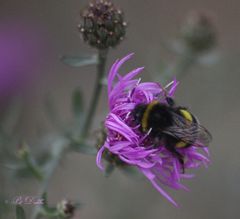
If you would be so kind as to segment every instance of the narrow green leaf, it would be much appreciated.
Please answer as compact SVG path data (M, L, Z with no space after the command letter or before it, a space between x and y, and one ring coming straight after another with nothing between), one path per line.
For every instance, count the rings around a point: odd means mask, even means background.
M83 142L74 140L72 138L71 146L74 151L85 154L90 155L96 155L97 153L97 149L94 147L87 144Z
M19 205L17 205L16 208L16 218L19 219L26 219L25 213L23 208Z
M14 171L14 176L20 178L32 178L36 177L31 173L33 172L29 171L29 169L26 165L24 166L19 168Z
M78 152L89 155L96 155L97 153L97 149L94 147L87 145L80 145L77 149Z
M28 168L29 172L31 172L34 177L41 181L42 179L43 181L44 176L41 169L37 163L36 162L34 158L33 158L30 154L25 160L26 167Z
M74 67L80 67L90 65L94 65L98 63L98 60L97 55L91 55L87 56L62 56L60 59L63 63L69 66Z
M81 91L78 89L77 89L73 92L72 101L72 109L75 116L75 117L79 119L81 116L83 112L83 99Z

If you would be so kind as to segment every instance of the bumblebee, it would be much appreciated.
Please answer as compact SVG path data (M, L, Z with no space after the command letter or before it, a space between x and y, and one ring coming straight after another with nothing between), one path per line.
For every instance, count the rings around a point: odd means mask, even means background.
M174 101L171 97L166 97L166 103L161 103L158 101L154 101L148 104L140 104L136 106L132 112L133 118L136 123L140 125L140 131L144 133L149 132L149 136L153 141L155 146L161 145L165 145L166 149L173 153L178 159L181 165L184 173L184 156L180 153L178 149L183 148L187 148L192 145L201 147L208 146L212 138L208 130L201 125L198 120L186 107L176 106Z

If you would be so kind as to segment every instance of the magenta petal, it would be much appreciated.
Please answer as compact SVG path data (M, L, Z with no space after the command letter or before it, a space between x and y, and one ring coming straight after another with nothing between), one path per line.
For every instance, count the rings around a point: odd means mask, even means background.
M173 82L173 83L168 93L168 94L171 98L174 94L179 83L175 78Z
M123 156L124 155L119 155L119 158L123 161L127 163L132 165L136 165L137 167L144 168L148 169L153 167L155 164L153 163L148 162L143 160L139 160L129 159Z
M119 133L129 140L130 142L134 142L134 139L137 139L137 136L133 130L128 126L119 118L114 114L112 113L110 114L109 115L109 121L108 119L105 123L106 127L107 127L111 130L113 130Z
M96 162L101 171L104 169L101 160L104 150L107 150L122 161L127 164L136 166L149 180L156 189L160 193L174 205L178 206L174 200L163 190L162 185L167 186L173 189L189 191L182 183L182 179L188 179L193 177L193 174L186 173L182 174L182 168L177 157L166 148L166 145L154 145L154 141L151 137L151 128L147 134L140 129L141 124L135 122L132 112L137 105L150 103L153 101L158 101L164 104L166 103L166 96L173 97L179 82L175 79L164 88L159 83L153 82L145 82L141 83L141 79L135 78L144 68L138 68L133 70L125 75L121 76L118 71L123 64L132 57L133 53L114 63L108 75L108 94L109 112L105 121L105 126L107 130L107 137L104 146L101 147L97 155ZM196 145L178 150L184 157L184 163L185 171L188 171L188 169L197 168L203 165L207 166L209 163L209 154L208 149L203 145L199 145L195 142Z
M181 177L184 178L189 179L194 177L196 175L192 174L188 174L184 173L186 174L181 174Z
M150 180L152 184L158 191L159 192L169 201L175 206L178 207L178 204L163 190L157 182L155 182L155 176L148 171L144 170L141 169L145 176Z
M110 147L112 148L108 148L114 153L116 153L121 150L125 148L126 147L128 147L131 143L128 141L122 141L118 142L112 146Z
M115 77L118 72L118 71L122 64L131 58L134 54L135 53L132 53L128 55L123 58L119 61L117 60L112 67L110 71L110 73L108 79L108 93L110 93L113 82L113 81Z
M121 79L120 84L121 82L122 81L129 81L130 80L140 73L144 68L145 67L140 67L138 68L133 70L127 74Z
M210 153L208 148L206 147L204 147L203 150L206 154L208 156L210 156Z
M110 70L110 72L108 76L108 93L110 93L113 85L113 81L115 77L117 72L115 71L117 70L115 70L118 63L118 60L116 60L114 64L112 66Z
M97 154L96 161L96 163L100 170L101 169L103 172L104 168L101 161L103 152L104 152L105 148L103 145L99 150Z
M146 91L153 94L158 94L163 91L162 90L162 89L160 85L158 84L160 83L152 82L146 82L139 84L137 88L139 90Z
M162 195L176 207L179 207L177 203L162 189L153 179L152 181L151 181L153 185Z

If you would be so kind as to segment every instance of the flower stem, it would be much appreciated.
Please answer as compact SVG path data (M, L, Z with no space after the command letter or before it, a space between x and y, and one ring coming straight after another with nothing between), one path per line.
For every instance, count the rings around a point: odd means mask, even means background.
M94 92L91 100L89 110L84 123L81 135L81 139L82 139L86 138L91 127L93 119L102 89L102 80L104 76L105 67L107 55L107 50L99 50L98 58L97 73L97 78L95 84ZM45 177L39 190L39 196L42 196L47 190L49 182L60 161L64 155L66 153L64 153L67 149L70 144L66 139L59 139L58 141L54 142L54 144L52 148L52 160L47 164L46 169ZM33 212L31 219L37 219L41 209L41 206L36 206Z
M26 164L28 169L33 175L34 176L39 180L42 181L44 177L42 172L41 171L41 170L37 164L36 166L35 159L34 161L32 157L29 156L31 155L27 155L24 159L25 163Z
M167 67L166 70L162 73L162 77L160 78L161 83L165 84L172 80L174 76L176 76L178 80L182 80L185 77L189 70L196 61L197 59L197 55L190 51L186 51L182 56L176 63L175 65Z
M50 162L45 166L45 176L44 180L43 180L38 193L38 198L42 197L43 195L47 190L49 183L50 180L60 161L65 153L64 153L67 148L68 144L69 146L69 142L67 142L65 138L61 138L59 139L53 143L52 148L52 155L51 153L52 158ZM37 219L39 214L41 210L41 206L36 206L33 211L33 213L31 219Z
M196 56L197 55L192 52L186 52L186 54L183 54L182 58L179 61L176 65L175 68L175 73L179 80L184 78L188 72L188 71L195 62L197 58Z
M82 139L86 138L91 127L92 123L96 110L100 96L103 85L102 86L102 81L104 76L105 70L106 61L107 57L107 50L99 50L98 57L97 74L97 78L95 84L94 90L90 104L89 108L84 124L82 128L81 139Z

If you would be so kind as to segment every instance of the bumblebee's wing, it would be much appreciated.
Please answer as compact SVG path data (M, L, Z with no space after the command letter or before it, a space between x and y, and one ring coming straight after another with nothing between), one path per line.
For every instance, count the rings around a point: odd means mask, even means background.
M199 124L198 125L199 128L198 133L198 137L196 141L196 145L199 146L208 146L209 144L212 140L212 136L208 130L203 126Z
M211 135L207 129L200 125L196 118L196 122L190 122L192 123L187 122L185 118L178 114L173 112L173 125L165 130L164 133L172 136L189 144L193 144L197 146L208 146L212 138Z

